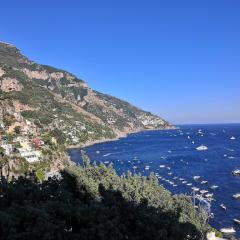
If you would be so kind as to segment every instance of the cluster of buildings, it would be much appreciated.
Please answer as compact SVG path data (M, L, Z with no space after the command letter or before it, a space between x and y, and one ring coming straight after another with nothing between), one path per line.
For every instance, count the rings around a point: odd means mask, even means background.
M4 122L0 119L0 147L4 150L4 154L7 156L12 157L10 156L22 157L26 159L29 163L39 162L42 158L42 153L41 149L44 147L44 143L41 139L40 137L31 137L34 133L34 128L31 127L31 123L30 122L22 123L16 122L10 126L5 126ZM9 138L12 134L13 138ZM13 135L14 131L16 133Z

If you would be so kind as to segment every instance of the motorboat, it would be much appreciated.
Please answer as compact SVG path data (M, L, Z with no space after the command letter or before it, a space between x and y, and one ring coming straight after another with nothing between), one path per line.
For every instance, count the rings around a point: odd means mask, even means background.
M235 229L232 227L228 227L226 228L222 228L221 227L220 232L227 234L232 234L236 233Z
M240 224L240 220L235 218L234 220L233 218L234 223L239 224Z
M220 204L220 207L224 210L226 211L227 209L225 205L224 204Z
M229 139L233 140L237 139L233 136Z
M209 182L205 180L204 180L200 182L202 183L200 184L207 184Z
M233 195L233 198L238 199L236 200L240 199L240 193L237 193Z
M210 188L214 190L220 187L216 185L212 185Z
M199 191L199 188L195 187L192 187L192 190L195 191Z
M235 176L240 176L240 169L237 169L233 171L232 174Z
M200 176L193 176L193 179L196 180L200 179Z
M165 168L165 165L161 165L158 167L162 168Z
M196 150L201 151L207 150L209 148L206 146L202 145L198 147L197 146Z
M201 194L205 194L208 193L208 190L201 190L200 192Z

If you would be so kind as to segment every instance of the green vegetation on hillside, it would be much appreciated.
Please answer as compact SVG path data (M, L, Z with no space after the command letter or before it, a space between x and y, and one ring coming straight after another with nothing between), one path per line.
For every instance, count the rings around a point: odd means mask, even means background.
M1 194L0 203L0 236L4 239L39 239L44 240L69 239L95 240L100 239L104 240L137 239L147 240L157 239L162 240L205 239L206 233L210 228L205 222L205 216L195 211L193 206L189 198L183 195L172 197L169 192L160 186L156 177L152 174L149 178L136 175L129 174L124 178L118 176L110 164L108 167L103 164L98 165L94 164L92 166L85 155L83 167L75 167L62 172L62 179L50 179L40 184L32 179L21 178L9 183L1 180L0 185ZM41 171L36 177L41 178Z

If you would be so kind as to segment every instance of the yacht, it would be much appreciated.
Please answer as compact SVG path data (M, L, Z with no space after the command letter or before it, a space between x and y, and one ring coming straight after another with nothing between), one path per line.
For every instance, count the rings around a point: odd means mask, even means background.
M240 176L240 169L237 169L233 171L232 174L235 176Z
M200 179L200 176L194 176L193 179L196 180Z
M237 193L233 195L233 198L238 199L240 199L240 193Z
M201 194L205 194L208 193L208 190L201 190L200 192Z
M229 139L233 140L237 139L233 136Z
M233 218L234 223L239 224L240 224L240 220L235 218L234 220Z
M214 190L215 189L219 188L220 187L216 185L212 185L210 188Z
M227 234L231 234L236 233L235 229L233 227L229 227L227 228L222 228L221 227L220 232Z
M195 187L192 187L192 190L195 191L199 191L199 188Z
M208 198L212 198L213 197L213 193L207 193L205 196Z
M207 150L209 148L206 146L202 145L198 147L197 146L196 150L201 151Z

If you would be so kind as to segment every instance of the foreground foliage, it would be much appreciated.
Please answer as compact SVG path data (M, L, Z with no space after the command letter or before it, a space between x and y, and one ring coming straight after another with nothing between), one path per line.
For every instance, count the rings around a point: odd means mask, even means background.
M98 167L96 164L90 165L89 160L85 157L83 167L76 167L66 170L62 174L62 179L50 179L40 184L35 181L33 177L28 179L22 178L9 183L3 179L0 184L0 239L49 239L47 240L56 239L86 239L90 240L99 239L154 239L169 240L192 239L204 239L209 227L205 223L204 215L195 212L190 200L185 196L180 196L172 197L169 192L159 185L156 177L152 175L148 178L133 175L129 173L126 177L119 177L115 172L111 165L107 167L101 163Z

